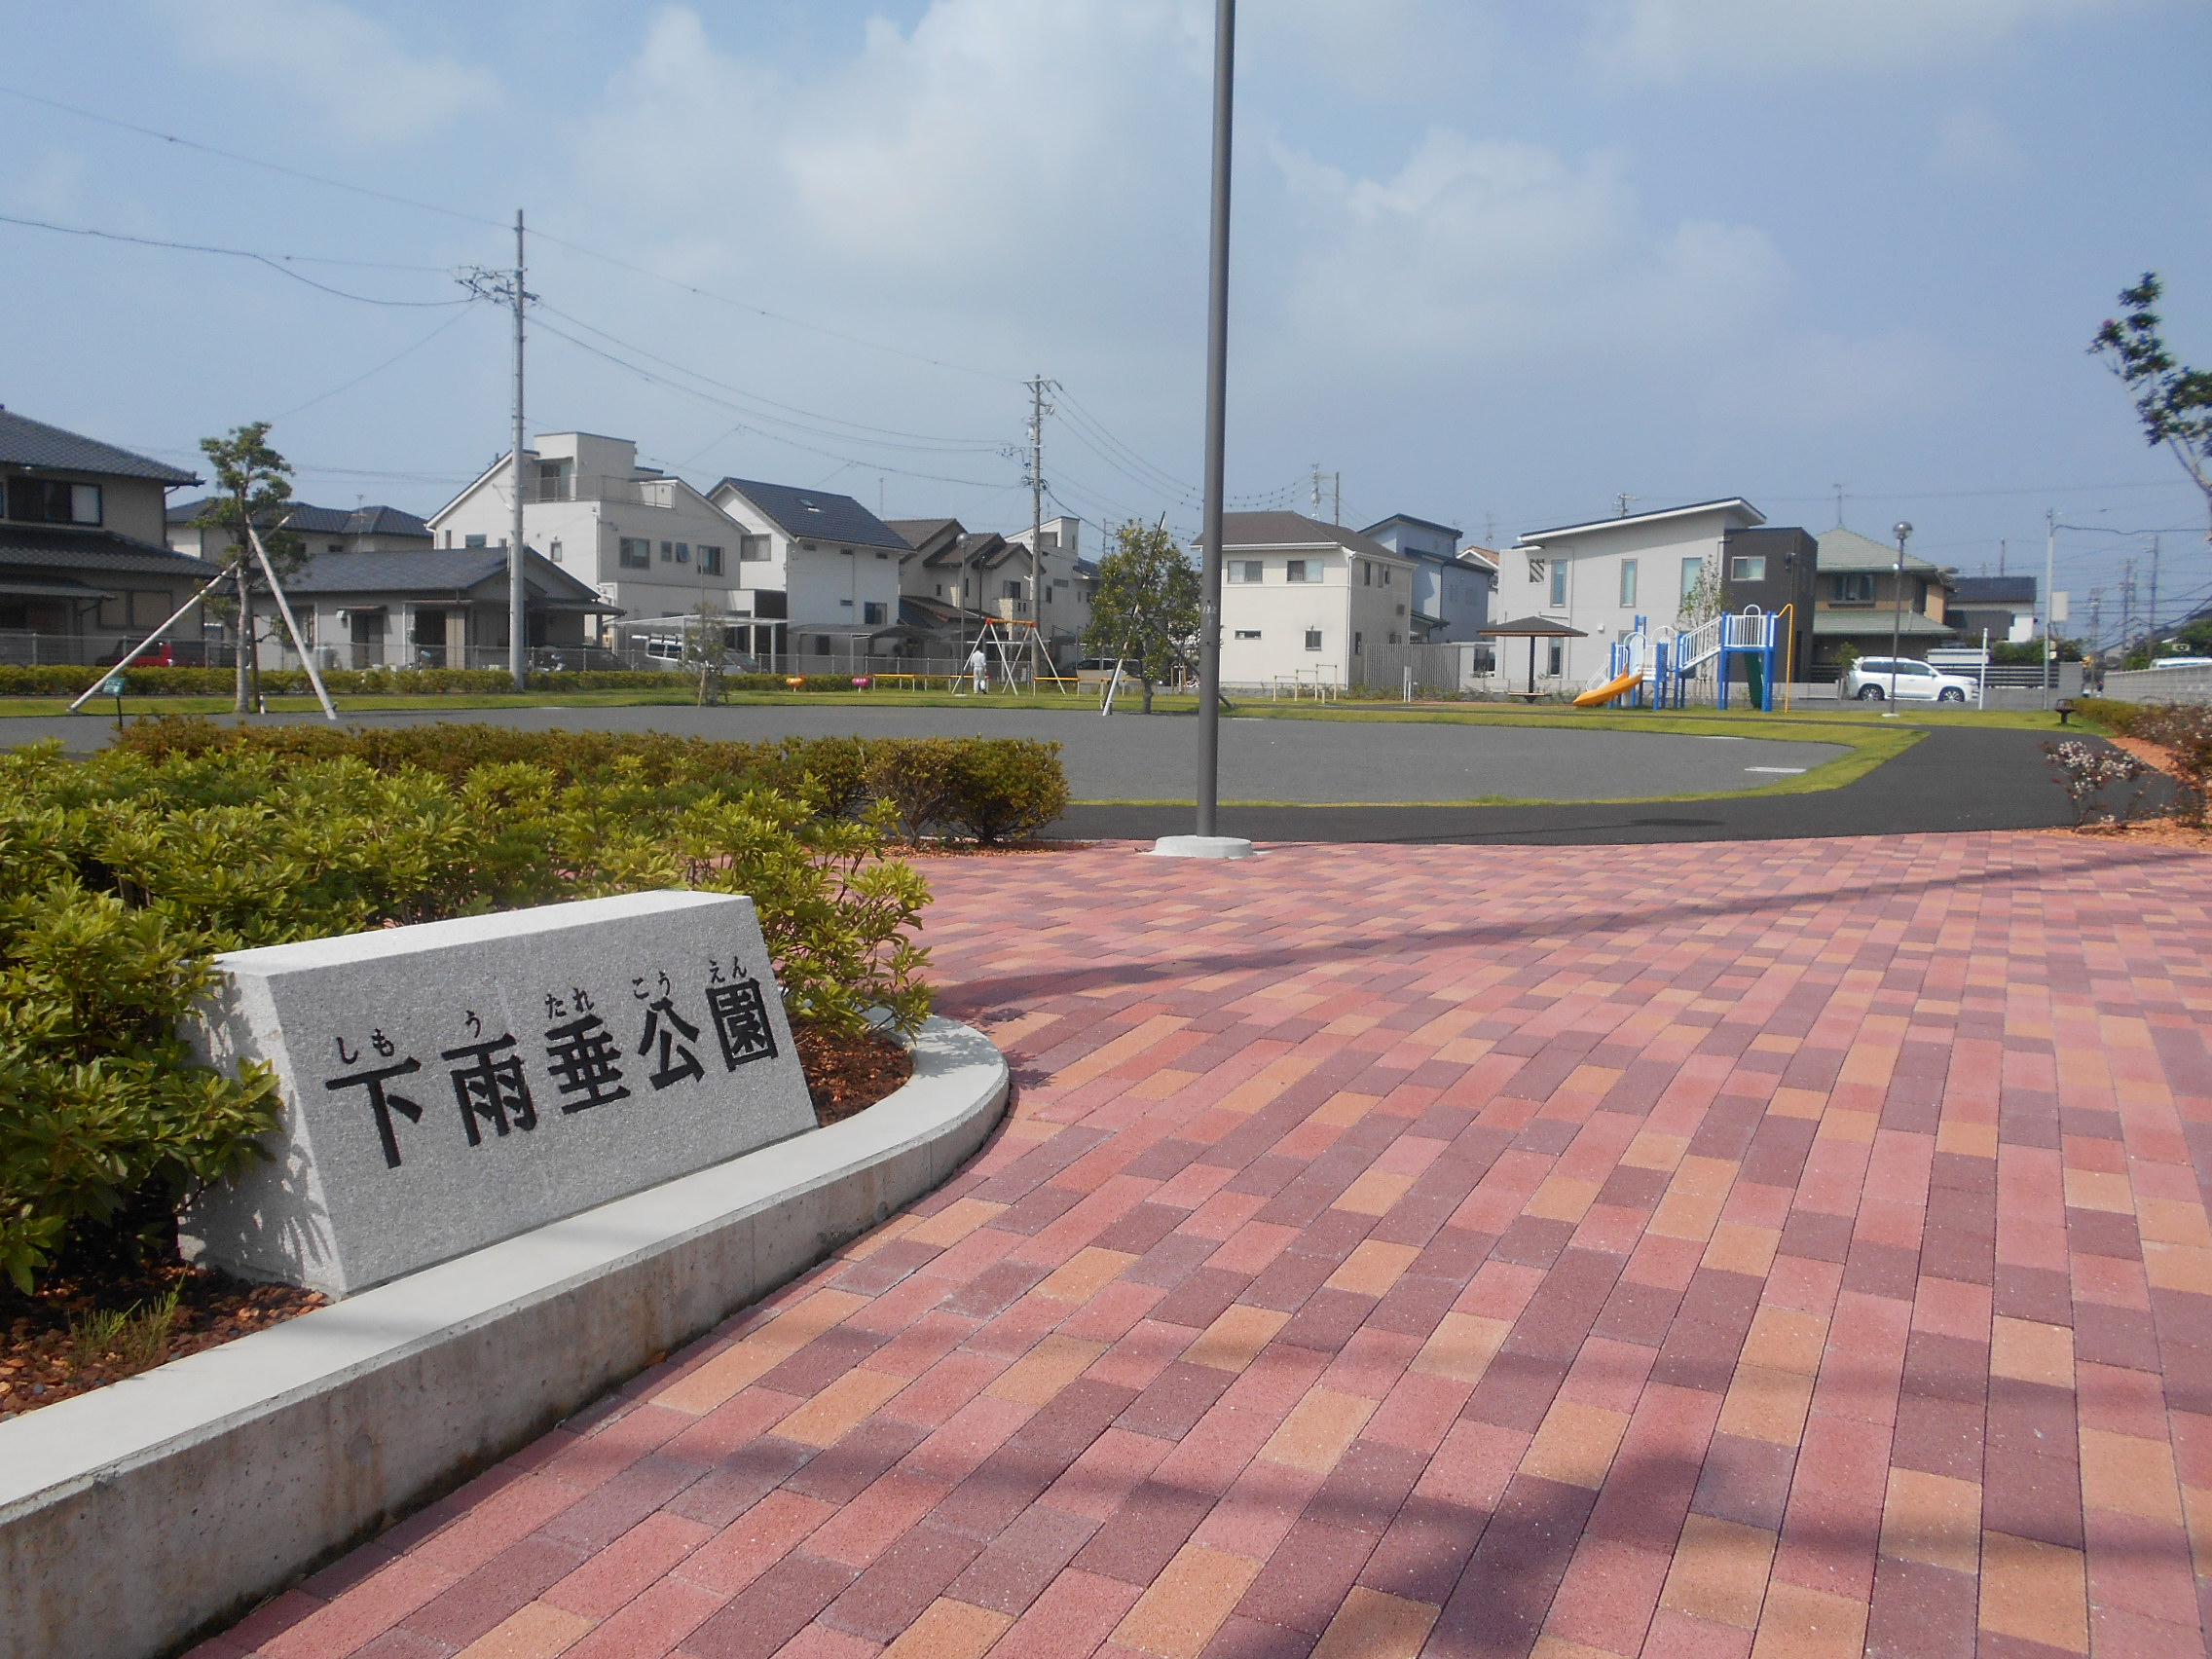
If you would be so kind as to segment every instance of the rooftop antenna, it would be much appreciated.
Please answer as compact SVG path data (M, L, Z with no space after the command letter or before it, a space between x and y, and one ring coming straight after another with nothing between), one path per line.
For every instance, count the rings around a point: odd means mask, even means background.
M1624 518L1628 516L1630 504L1639 498L1623 493L1616 496L1619 506L1619 517Z

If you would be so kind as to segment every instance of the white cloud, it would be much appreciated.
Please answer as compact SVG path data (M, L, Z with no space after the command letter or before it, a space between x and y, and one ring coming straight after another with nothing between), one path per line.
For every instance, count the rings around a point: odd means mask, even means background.
M355 140L411 139L445 124L472 104L498 104L502 91L492 73L446 56L411 53L385 25L335 0L157 0L172 18L185 54L201 64L230 71L279 90L327 118L345 135Z
M1766 73L1914 67L1984 49L2026 27L2065 23L2121 8L2131 0L1600 0L1589 42L1603 65L1633 77L1672 80L1715 71Z
M2001 183L2020 176L2024 159L2006 126L1983 107L1969 105L1950 112L1939 126L1930 160L1931 168L1939 175L1972 183Z
M1521 142L1477 139L1437 127L1390 180L1356 179L1283 148L1276 155L1301 211L1304 231L1284 305L1300 336L1393 365L1512 357L1578 362L1624 352L1643 360L1706 349L1770 312L1788 280L1781 256L1757 230L1690 219L1667 230L1646 226L1619 157L1605 153L1576 166L1549 149Z

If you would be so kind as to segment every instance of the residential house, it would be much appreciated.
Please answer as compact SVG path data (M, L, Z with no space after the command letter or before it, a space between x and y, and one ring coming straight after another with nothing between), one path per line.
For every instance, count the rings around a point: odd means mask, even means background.
M166 491L203 482L191 472L0 408L0 661L90 663L129 650L218 572L203 562L174 551L164 540ZM204 636L197 612L167 634L197 655Z
M1963 640L1978 645L1985 631L1991 643L2031 641L2039 636L2039 579L2033 575L1955 577L1946 601L1945 619L1957 629Z
M273 527L298 535L308 555L366 552L427 550L436 540L428 524L412 514L387 505L365 505L350 510L294 502ZM203 497L168 506L166 514L167 539L171 549L219 564L227 563L237 540L228 531L201 528L193 522L205 514L215 498Z
M1460 531L1406 514L1394 514L1361 533L1393 551L1416 562L1412 609L1415 638L1420 643L1441 644L1482 640L1482 629L1489 625L1491 597L1497 587L1498 556L1491 550L1472 546L1460 548Z
M526 546L540 550L548 562L595 588L605 609L642 618L688 614L705 605L749 623L756 617L772 624L782 618L781 594L754 596L742 590L781 584L740 581L739 529L700 493L681 479L638 462L634 440L577 432L539 434L535 449L524 451ZM441 549L503 548L511 534L511 457L502 457L427 520Z
M504 667L509 645L509 578L504 545L320 554L284 583L287 596L320 666L343 668L398 667ZM525 549L526 643L538 648L579 647L598 639L600 619L616 611L592 583L532 550ZM265 667L296 660L279 643L263 645ZM276 639L281 629L263 624L263 635Z
M1641 620L1655 637L1673 625L1709 566L1725 560L1731 537L1764 525L1764 515L1740 497L1568 525L1523 535L1507 553L1498 604L1508 615L1538 614L1566 622L1589 637L1543 641L1538 675L1570 683L1584 681L1607 666L1610 644L1629 635Z
M1411 644L1414 561L1363 534L1290 511L1227 513L1223 524L1222 679L1226 684L1262 687L1293 682L1342 687L1364 681L1369 648Z
M1005 536L1006 554L988 567L986 604L999 615L1016 618L1035 616L1053 661L1064 664L1081 655L1081 640L1089 623L1091 600L1096 588L1097 565L1081 557L1079 518L1064 516L1046 520L1041 527L1023 527ZM1037 541L1037 557L1030 556L1033 531Z
M1924 657L1928 649L1957 638L1947 614L1947 596L1955 574L1908 551L1903 555L1902 605L1899 607L1899 549L1839 526L1818 537L1819 599L1814 620L1816 668L1837 672L1852 655L1890 655L1894 635L1901 655Z
M899 620L903 564L915 550L892 529L850 496L785 485L724 477L706 494L709 502L736 527L739 547L740 604L761 616L760 600L771 593L789 632L774 647L801 658L915 655L923 643L922 633Z
M1718 600L1723 610L1740 612L1752 608L1782 616L1787 628L1776 637L1776 678L1808 680L1816 655L1814 626L1818 604L1818 544L1813 536L1798 527L1765 527L1731 531L1725 535ZM1750 660L1738 654L1728 663L1733 678L1747 680Z

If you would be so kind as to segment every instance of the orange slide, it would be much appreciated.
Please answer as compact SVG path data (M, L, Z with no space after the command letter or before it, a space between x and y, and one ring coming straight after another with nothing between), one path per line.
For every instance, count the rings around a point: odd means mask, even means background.
M1580 708L1597 707L1612 701L1636 688L1641 683L1644 677L1641 668L1623 674L1601 685L1585 691L1573 699L1573 706Z

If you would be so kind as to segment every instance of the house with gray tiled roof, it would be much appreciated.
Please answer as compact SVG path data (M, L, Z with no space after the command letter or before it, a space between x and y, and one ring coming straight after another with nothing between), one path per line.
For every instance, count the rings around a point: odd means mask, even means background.
M309 555L427 550L436 543L429 524L415 515L387 505L363 505L353 509L330 508L295 501L273 527L299 535ZM204 515L214 498L202 498L170 504L166 514L167 539L171 549L221 564L227 559L235 540L225 530L201 528L193 522Z
M321 552L284 584L295 613L324 667L505 667L507 658L509 590L505 547L489 545L397 551ZM619 613L589 581L527 548L524 571L528 643L535 647L580 647L597 640L602 618Z
M780 590L788 623L788 649L800 669L811 656L837 658L912 654L922 642L901 618L902 565L916 552L910 543L853 498L833 492L725 476L706 493L707 499L735 525L741 536L742 578L746 588Z
M0 408L0 662L90 662L127 650L162 623L215 573L216 568L172 550L164 540L166 491L203 482L196 475L147 457ZM196 614L170 636L197 653L203 637Z
M1958 632L1946 610L1955 573L1906 550L1902 562L1902 606L1899 606L1899 551L1894 543L1884 543L1839 526L1818 535L1818 584L1813 625L1815 665L1835 666L1851 655L1889 655L1894 630L1901 654L1923 658L1930 647L1954 642Z

